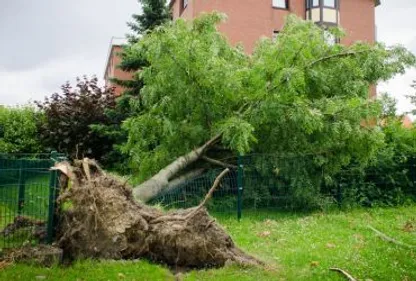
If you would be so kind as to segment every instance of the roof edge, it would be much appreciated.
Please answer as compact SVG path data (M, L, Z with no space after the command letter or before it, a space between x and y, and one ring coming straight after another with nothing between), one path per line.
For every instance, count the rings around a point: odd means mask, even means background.
M104 79L105 81L107 78L107 71L109 67L110 61L111 60L114 49L114 47L121 47L126 44L121 42L125 40L125 38L121 37L116 37L112 36L110 42L109 47L107 55L107 61L105 66Z
M375 0L375 5L377 6L381 5L381 0ZM170 0L168 6L171 7L176 0Z

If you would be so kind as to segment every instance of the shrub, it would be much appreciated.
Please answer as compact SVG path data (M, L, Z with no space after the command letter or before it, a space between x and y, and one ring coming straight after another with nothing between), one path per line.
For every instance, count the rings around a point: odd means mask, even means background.
M37 123L41 118L41 114L32 107L28 106L21 107L0 107L0 153L31 153L40 152L42 147L38 138Z
M338 184L342 184L342 189L344 201L347 205L356 204L367 206L404 204L409 199L416 199L416 129L410 129L404 128L399 120L389 120L383 128L385 136L385 146L379 150L374 159L363 169L358 168L351 165L344 170L338 177Z
M72 158L89 157L107 163L108 155L113 150L113 143L111 138L98 133L91 128L95 124L105 124L110 125L113 121L104 113L115 106L115 98L113 89L101 88L98 85L98 81L95 77L91 79L85 77L82 79L77 78L77 85L73 88L68 82L61 87L63 93L56 93L42 102L35 102L45 115L45 121L40 124L40 136L43 142L50 148L66 154Z

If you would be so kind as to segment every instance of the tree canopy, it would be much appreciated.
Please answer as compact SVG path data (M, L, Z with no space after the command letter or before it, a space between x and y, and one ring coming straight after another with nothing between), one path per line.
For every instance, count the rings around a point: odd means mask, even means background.
M111 125L103 124L96 124L95 128L97 132L105 137L109 137L114 140L115 147L112 153L112 157L113 163L112 167L120 171L125 172L125 162L119 151L119 146L126 141L127 137L126 133L121 127L122 122L129 117L134 116L140 111L140 107L134 106L134 104L140 103L140 91L143 86L143 81L135 72L148 65L148 62L140 56L132 55L132 46L139 41L141 36L151 31L159 25L164 23L170 20L170 12L164 0L140 0L138 1L142 6L143 13L139 14L133 14L133 21L128 23L132 33L127 35L128 39L128 43L123 46L123 51L118 54L121 58L121 63L117 66L124 71L131 72L135 79L125 80L111 78L116 84L122 86L124 90L122 95L116 99L116 104L114 108L110 108L106 110L106 116L113 121Z
M46 97L44 101L40 101L36 102L40 110L44 113L45 117L43 121L39 123L40 139L45 146L66 154L71 158L91 157L104 162L107 154L112 150L112 138L99 134L91 127L96 124L111 125L113 121L105 113L106 110L115 107L115 96L113 90L99 87L97 78L89 79L85 77L83 79L77 78L77 84L73 88L68 82L61 87L62 92L53 94L51 97Z
M381 44L371 45L359 42L349 46L327 43L322 28L289 15L284 28L275 40L264 38L260 40L252 55L246 54L241 47L232 47L216 27L225 17L218 13L204 15L190 22L180 19L155 29L131 47L130 56L142 58L150 63L135 79L143 79L141 113L126 120L124 127L128 132L128 141L123 150L130 155L143 180L175 159L201 145L214 136L219 134L222 147L236 154L252 152L271 153L293 153L300 154L325 152L325 156L317 157L316 162L330 170L346 165L353 159L365 163L383 143L383 133L378 127L372 125L382 112L382 105L374 99L369 99L369 87L379 81L388 79L399 73L403 73L407 66L415 65L415 58L411 53L399 46L388 48ZM337 37L342 36L342 31L332 28L331 32Z

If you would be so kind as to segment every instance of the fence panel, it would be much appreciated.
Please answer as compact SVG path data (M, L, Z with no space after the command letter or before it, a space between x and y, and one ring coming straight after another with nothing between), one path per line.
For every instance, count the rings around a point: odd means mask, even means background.
M210 171L206 174L200 177L195 178L187 182L180 186L173 186L161 194L150 203L154 205L159 205L166 209L179 208L187 208L196 206L200 203L211 187L216 177L223 170L217 169ZM238 192L237 183L237 171L230 171L223 179L220 185L213 194L212 199L206 204L209 211L216 213L236 213L237 209L237 196Z
M287 155L253 154L226 160L238 167L230 172L223 180L221 185L214 194L214 198L209 202L208 209L214 213L227 213L239 219L246 213L261 213L264 218L265 213L288 210L301 212L319 209L337 208L349 205L366 206L400 204L412 197L416 200L416 158L408 157L401 159L390 159L388 163L370 164L367 168L355 167L351 164L337 172L325 170L325 165L321 165L322 154L299 155ZM159 204L166 208L186 208L196 206L203 198L211 186L216 176L220 173L221 169L208 171L205 175L189 181L182 185L173 187L153 200L152 204Z
M53 221L56 197L58 193L58 173L49 169L61 156L56 154L33 155L27 154L0 154L0 248L13 248L21 246L28 243L32 244L48 242L52 241L54 234L54 221Z

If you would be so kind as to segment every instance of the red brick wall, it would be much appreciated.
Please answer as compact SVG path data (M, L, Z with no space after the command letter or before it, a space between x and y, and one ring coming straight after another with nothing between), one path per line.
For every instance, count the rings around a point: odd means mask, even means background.
M188 4L186 8L184 9L182 9L182 0L175 0L171 8L172 10L172 15L174 19L178 18L179 17L186 19L193 19L195 16L195 3L196 3L201 0L188 0Z
M340 26L344 28L347 36L341 42L348 45L356 41L365 41L371 43L375 42L375 0L340 0Z
M117 78L123 80L129 80L131 79L133 74L129 72L125 72L118 68L117 66L121 63L121 59L118 55L122 50L122 46L112 46L112 48L110 52L109 62L107 67L105 81L106 79L106 87L115 87L115 92L116 96L117 96L121 95L124 90L123 88L117 85L112 84L109 80L111 78Z
M219 30L226 34L230 42L234 45L241 42L248 53L251 53L260 37L265 36L271 37L274 30L280 30L284 24L285 18L290 12L304 19L306 13L305 0L289 0L289 11L272 8L272 0L190 0L187 8L180 15L180 6L181 0L173 0L172 7L173 15L174 19L181 17L188 19L194 18L203 12L219 11L225 13L228 17L227 22L219 26ZM375 0L340 0L340 26L344 28L346 32L346 37L340 42L347 45L357 41L375 42ZM370 87L370 97L376 96L376 86Z
M180 8L181 0L174 0L172 7L172 11L174 19L181 17L188 19L193 18L204 12L219 11L225 13L228 17L227 22L221 25L219 29L226 34L232 44L242 43L247 52L251 52L259 38L263 36L272 36L274 30L280 30L284 23L285 18L289 13L289 11L278 9L273 9L271 0L190 0L188 6L180 16ZM305 14L304 0L292 1L291 6L291 12L297 13L300 17L304 18Z
M284 23L285 18L289 13L293 13L302 18L305 18L305 0L289 0L289 11L272 8L272 0L190 0L187 7L180 16L180 6L181 0L173 0L172 9L174 19L181 17L188 19L198 16L201 12L210 12L215 10L227 14L228 20L226 23L221 25L219 29L226 34L232 44L242 42L247 52L251 52L259 38L263 36L272 36L274 30L280 30ZM341 43L348 44L358 40L370 42L375 42L375 7L374 0L340 0L340 25L347 31L347 36Z
M203 12L219 11L227 14L228 18L227 22L220 25L219 30L226 34L232 44L242 43L248 53L251 53L257 41L263 36L271 37L274 30L280 30L284 24L285 18L289 13L293 13L305 19L305 0L289 0L289 11L272 8L272 0L189 0L188 6L182 11L181 6L182 0L173 0L171 5L172 13L174 19L181 17L187 19L191 19ZM340 0L340 25L346 30L347 36L342 41L343 44L350 44L357 40L369 42L375 42L375 7L374 0ZM106 77L114 77L125 80L131 79L132 74L124 72L116 67L121 61L117 54L121 50L121 46L113 46L111 52L109 65L106 72ZM116 86L116 94L120 95L123 91L122 87ZM371 87L371 96L375 96L375 87ZM106 86L114 86L109 82L106 78Z

